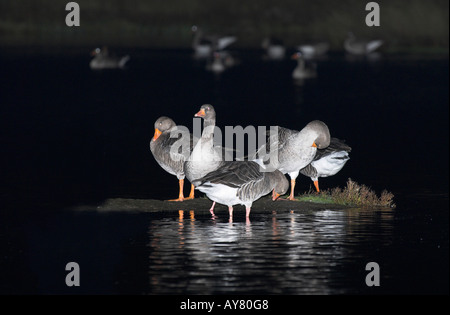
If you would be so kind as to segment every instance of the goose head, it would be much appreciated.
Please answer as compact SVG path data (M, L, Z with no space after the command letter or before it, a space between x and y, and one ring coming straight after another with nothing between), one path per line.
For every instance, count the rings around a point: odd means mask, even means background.
M272 176L275 181L274 192L272 196L273 201L277 200L279 196L283 195L288 191L289 187L289 183L284 174L277 170L275 170L272 174Z
M302 60L303 58L303 54L301 52L298 52L294 53L292 56L291 54L291 59L294 60Z
M311 122L307 124L307 125L303 130L308 134L308 138L311 142L312 140L311 146L319 149L323 149L329 146L331 137L330 134L329 130L327 125L321 121L317 120L315 120Z
M199 31L199 27L196 25L194 25L191 27L191 31L194 33L198 31Z
M200 117L206 120L208 120L215 119L216 115L215 111L213 106L209 104L205 104L201 106L199 111L195 114L195 117Z
M91 51L91 56L107 56L109 53L107 46L104 46L101 48L98 47Z
M152 141L156 141L162 133L166 132L167 131L176 126L175 122L170 118L165 116L161 116L163 117L158 118L155 123L154 126L155 132Z

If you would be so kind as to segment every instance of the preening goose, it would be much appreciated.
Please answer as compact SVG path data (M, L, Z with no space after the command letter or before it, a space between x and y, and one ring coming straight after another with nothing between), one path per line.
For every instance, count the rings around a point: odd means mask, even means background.
M308 123L301 131L286 129L288 128L278 127L278 132L270 136L266 144L258 150L257 155L266 164L270 162L269 166L280 171L284 174L289 174L291 181L291 191L288 200L294 200L294 191L296 180L300 170L312 162L316 154L317 149L323 149L329 146L330 140L330 133L326 124L318 120ZM267 154L275 155L276 159L267 161ZM272 149L277 152L271 152Z
M348 153L351 152L351 147L347 146L343 141L336 138L331 138L330 144L327 148L323 149L318 149L314 158L313 161L304 168L300 170L300 173L306 176L310 177L314 184L317 192L319 192L319 183L318 181L319 177L327 177L332 176L339 172L350 158Z
M351 54L358 55L367 55L373 52L383 45L383 40L365 40L357 39L354 34L350 32L347 38L344 43L344 47L347 52Z
M201 28L195 25L191 29L194 35L192 43L192 47L194 50L197 57L208 57L215 51L219 51L224 49L236 41L238 37L232 36L205 35L204 34Z
M248 218L250 214L252 203L261 197L274 191L273 200L275 200L289 189L289 183L286 178L280 171L276 170L272 172L261 172L260 165L252 161L230 161L223 164L220 168L193 182L197 189L205 193L213 201L228 206L230 218L233 216L233 206L239 204L246 206L246 217Z
M97 48L91 52L91 55L95 57L90 61L90 68L94 70L124 68L126 64L129 60L130 56L128 55L121 57L110 56L107 46L102 48L103 49Z
M312 58L319 57L325 55L328 51L330 47L329 43L325 42L319 42L317 43L307 43L297 46L297 49L302 53L305 58Z
M266 55L269 59L276 60L280 60L284 58L285 56L286 49L284 45L282 40L272 37L268 37L263 40L263 41L261 45L264 50L266 51Z
M183 192L185 174L184 169L184 164L188 157L189 157L192 139L192 136L188 132L180 133L174 121L168 117L162 116L156 120L154 125L155 131L154 135L150 142L150 149L156 161L164 170L173 175L177 176L179 183L179 197L169 201L181 201L195 198L194 197L194 187L191 183L191 189L189 197L185 198ZM175 149L174 144L178 144ZM184 146L177 146L182 144Z

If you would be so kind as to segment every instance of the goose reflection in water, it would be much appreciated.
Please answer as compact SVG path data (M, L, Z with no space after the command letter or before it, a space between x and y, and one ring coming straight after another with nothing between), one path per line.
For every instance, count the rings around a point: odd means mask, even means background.
M374 224L374 219L389 222L393 217L360 211L342 210L327 210L307 212L300 211L260 213L254 215L251 222L243 220L240 216L231 221L224 217L213 220L207 215L196 215L195 211L186 211L180 210L177 217L153 219L149 227L149 269L150 289L152 294L222 294L253 293L276 294L322 294L337 293L333 284L337 281L344 281L339 272L344 264L355 264L352 249L365 239L359 237L359 233ZM380 235L381 240L390 241L389 229L383 229L388 235Z

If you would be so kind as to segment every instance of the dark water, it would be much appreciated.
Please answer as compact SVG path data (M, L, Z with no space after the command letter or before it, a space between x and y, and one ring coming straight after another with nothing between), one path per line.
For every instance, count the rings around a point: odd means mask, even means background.
M229 294L246 293L269 294L380 294L387 293L448 294L448 208L448 58L420 56L383 56L374 60L355 60L339 54L317 62L319 77L295 86L290 75L296 63L288 59L278 62L262 61L258 52L240 52L241 63L218 76L206 71L203 61L193 61L189 51L134 51L129 70L93 72L88 68L89 56L73 53L64 55L0 53L0 57L1 189L1 293L172 294ZM238 212L231 224L224 212L216 221L186 209L182 214L76 213L64 210L73 205L100 202L106 198L121 197L167 199L177 195L177 180L158 167L147 147L153 133L153 123L161 115L170 116L179 124L191 127L193 115L204 102L216 107L219 127L240 125L269 126L274 124L298 130L315 118L327 123L333 136L344 139L352 146L351 159L339 174L321 181L322 188L342 186L349 177L380 192L385 188L395 195L396 209L363 210L359 209L262 214L253 213L249 222ZM65 264L70 261L78 262L81 270L81 286L76 288L65 286ZM376 261L381 267L381 287L365 286L366 263ZM308 190L312 184L308 178L300 178L296 187L297 192Z

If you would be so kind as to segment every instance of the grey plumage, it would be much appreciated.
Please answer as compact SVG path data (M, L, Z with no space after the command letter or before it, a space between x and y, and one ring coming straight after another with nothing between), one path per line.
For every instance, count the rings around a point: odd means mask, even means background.
M187 179L192 183L195 180L202 177L211 172L219 168L223 163L223 148L214 146L213 138L216 119L216 114L213 106L209 104L201 105L200 111L195 116L204 118L204 126L202 136L196 144L189 157L186 161L184 167Z
M284 174L289 174L291 181L291 193L289 197L290 201L294 199L294 192L295 182L300 170L307 166L313 160L317 150L326 148L330 142L330 133L326 124L319 120L315 120L307 124L301 131L291 130L286 128L278 127L278 132L270 136L266 144L259 149L257 153L257 157L263 160L266 165L272 169L276 169L280 171ZM270 152L270 161L267 160L266 152Z
M192 150L192 135L185 129L178 128L173 120L165 116L161 116L154 124L155 134L150 142L150 150L158 164L166 171L171 174L177 176L179 183L179 198L172 201L181 201L194 198L194 190L191 184L191 192L188 198L184 198L183 189L185 174L184 165Z
M183 139L181 134L175 137L171 137L171 133L173 135L177 134L177 127L174 121L168 117L162 116L155 123L155 130L157 129L161 131L161 135L155 140L150 141L150 149L155 159L161 167L172 175L176 175L178 179L184 179L185 176L184 171L184 163L191 151L192 141L192 136L190 133L188 138ZM183 141L188 151L183 155L182 146L181 145L177 151L171 150L171 149L174 144L181 141Z
M349 146L343 141L336 138L331 138L330 144L327 148L323 149L318 149L314 158L313 161L304 168L300 170L300 173L311 178L315 185L317 191L319 191L318 178L332 176L339 172L350 158L348 153L351 152L351 147Z
M285 176L280 171L268 172L261 172L260 165L252 161L233 161L225 163L218 169L193 182L196 188L205 193L212 200L219 203L227 205L230 209L230 215L232 215L232 206L238 204L246 205L248 217L252 203L256 200L274 190L278 194L283 194L289 189L289 184Z

